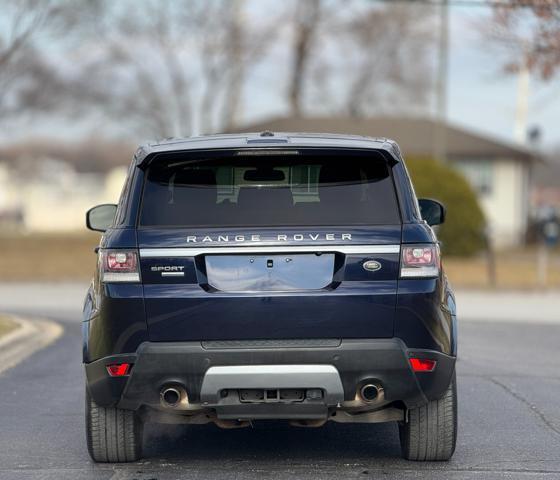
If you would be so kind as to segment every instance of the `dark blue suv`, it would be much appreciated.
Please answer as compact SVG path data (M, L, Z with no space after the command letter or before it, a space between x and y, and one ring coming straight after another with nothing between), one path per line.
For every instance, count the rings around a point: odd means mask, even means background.
M398 147L392 140L351 136L262 132L258 134L221 135L171 140L145 145L136 152L118 205L100 205L87 212L87 227L104 232L98 250L98 267L84 304L83 357L86 373L86 425L88 450L95 462L131 462L140 458L144 422L199 424L211 422L226 428L249 426L253 420L285 419L295 426L320 427L328 421L348 423L398 422L403 455L410 460L448 460L456 449L457 403L455 372L457 336L455 299L441 265L439 245L431 226L444 222L444 207L435 200L417 200Z

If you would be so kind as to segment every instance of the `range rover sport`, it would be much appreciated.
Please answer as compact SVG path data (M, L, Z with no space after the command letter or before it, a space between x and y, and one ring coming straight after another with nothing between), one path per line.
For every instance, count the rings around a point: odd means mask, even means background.
M403 457L412 460L448 460L456 449L457 401L455 370L457 343L456 310L453 293L441 266L439 244L431 226L444 222L444 206L432 199L417 200L398 146L391 140L351 136L265 132L260 134L216 135L152 143L137 149L118 205L100 205L88 211L86 221L89 229L103 232L98 250L98 265L84 304L83 357L86 374L86 427L88 451L97 462L126 462L140 459L144 422L199 424L212 422L224 428L243 427L257 420L283 419L295 426L320 427L328 421L348 423L398 422Z

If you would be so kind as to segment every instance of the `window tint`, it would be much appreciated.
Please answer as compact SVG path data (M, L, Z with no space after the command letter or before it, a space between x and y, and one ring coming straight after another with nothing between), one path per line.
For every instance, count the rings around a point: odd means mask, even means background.
M299 157L234 158L193 162L158 162L151 165L148 170L144 189L140 224L146 226L315 226L384 224L399 224L400 220L390 169L383 158L333 158L325 159L303 156Z

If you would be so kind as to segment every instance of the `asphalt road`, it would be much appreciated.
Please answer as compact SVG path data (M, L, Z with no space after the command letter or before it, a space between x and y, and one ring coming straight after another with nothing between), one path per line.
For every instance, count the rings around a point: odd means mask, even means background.
M182 478L194 479L305 478L461 479L560 478L560 325L533 323L460 321L460 360L458 364L459 414L459 434L456 454L449 463L412 463L401 460L396 426L390 424L368 425L330 425L317 429L295 429L281 423L257 424L253 429L221 430L213 426L148 426L145 433L145 460L136 464L96 465L91 462L86 451L83 420L83 374L80 362L80 326L79 309L62 302L40 307L35 300L17 308L12 304L10 309L19 314L43 312L43 316L59 321L65 328L64 334L53 344L0 375L0 479L115 479L158 480Z

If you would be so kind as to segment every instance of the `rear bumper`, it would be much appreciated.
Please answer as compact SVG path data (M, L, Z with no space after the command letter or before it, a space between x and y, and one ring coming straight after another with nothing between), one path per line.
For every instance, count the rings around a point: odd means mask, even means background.
M324 409L354 400L361 386L372 382L383 387L385 403L402 402L409 408L424 404L429 400L441 397L448 386L455 367L455 357L431 350L409 350L400 339L377 339L314 340L261 342L195 342L165 343L143 342L134 354L109 356L85 365L88 388L94 400L100 405L136 410L142 407L161 409L160 392L165 385L180 385L185 387L190 405L203 405L207 408L220 408L218 396L212 396L222 380L207 374L218 371L215 367L241 367L234 370L242 374L230 385L220 384L228 388L252 388L260 382L264 388L307 388L325 387ZM260 376L266 380L257 381L243 370L242 366L252 366L247 372L260 371L253 366L299 367L290 384L289 368L276 368L275 372L284 372L283 376ZM408 360L411 356L437 360L437 366L433 372L413 373ZM109 377L105 365L122 362L134 363L130 375L122 378ZM332 375L321 380L312 374L315 366L325 366L338 373L339 383ZM306 405L283 406L287 416L298 417L298 410L305 416ZM252 405L253 412L261 412L260 418L266 418L268 409L281 409L281 406ZM235 409L242 412L246 405L236 405ZM313 383L306 385L306 377ZM312 372L307 377L304 372Z

